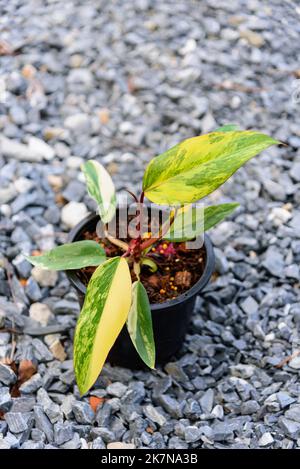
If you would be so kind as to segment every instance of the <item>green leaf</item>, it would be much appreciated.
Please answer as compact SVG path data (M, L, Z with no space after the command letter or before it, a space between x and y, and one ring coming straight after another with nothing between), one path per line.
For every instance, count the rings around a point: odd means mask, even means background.
M239 205L238 203L227 203L223 204L212 206L205 207L204 212L204 231L208 230L220 222L225 218L231 214Z
M87 189L89 194L97 203L100 217L103 223L108 223L114 217L116 209L116 196L113 182L109 174L103 166L98 162L94 160L90 160L82 165L82 170L85 176L87 184Z
M146 266L149 267L150 271L153 273L157 271L158 267L157 264L151 259L146 257L141 259L141 264Z
M28 256L24 255L25 258L34 265L45 268L49 270L65 270L78 269L89 266L97 266L105 261L106 257L104 249L97 242L90 240L84 240L59 246L39 256Z
M239 130L239 127L237 125L233 124L227 124L225 125L220 127L215 130L214 132L222 132L235 131Z
M215 132L186 140L151 160L146 169L143 180L143 189L148 199L155 203L172 205L192 203L208 195L221 185L238 169L251 158L268 147L279 142L268 136L256 131L227 131L225 132Z
M107 261L98 267L94 273L88 285L83 307L79 317L75 333L74 344L74 364L76 379L81 395L87 392L95 382L103 366L107 356L110 350L118 336L127 319L131 303L131 278L128 264L124 258L116 257Z
M204 208L200 207L195 207L191 205L180 208L174 222L164 237L164 239L175 242L181 242L190 240L202 234L220 222L234 211L239 205L238 203L229 203L212 206L209 206Z
M143 285L140 281L135 281L132 286L132 303L127 321L127 328L133 344L142 359L146 364L148 366L153 369L155 366L155 346L153 334L151 310L147 293Z

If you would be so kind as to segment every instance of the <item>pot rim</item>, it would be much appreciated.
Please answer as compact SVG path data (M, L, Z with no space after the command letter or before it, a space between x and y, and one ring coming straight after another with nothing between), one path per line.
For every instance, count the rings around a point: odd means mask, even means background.
M168 300L163 303L158 303L150 304L152 310L162 310L168 307L175 306L197 295L207 285L214 270L215 262L215 258L213 246L209 237L205 232L204 237L204 245L206 252L206 262L203 273L199 280L186 292L180 295L176 299ZM75 241L79 234L88 223L99 217L99 214L93 212L80 221L68 234L67 242L71 243ZM86 287L80 280L76 274L77 269L75 270L65 270L65 272L73 286L82 294L86 294Z

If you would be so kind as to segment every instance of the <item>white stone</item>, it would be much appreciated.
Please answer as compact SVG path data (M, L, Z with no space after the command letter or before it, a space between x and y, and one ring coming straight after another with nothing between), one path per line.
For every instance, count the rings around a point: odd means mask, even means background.
M294 358L289 362L289 366L294 369L300 369L300 356L298 356Z
M49 307L45 304L37 302L38 303L34 303L30 306L29 313L30 317L44 326L48 325L49 321L53 318L53 315Z
M90 128L90 122L89 118L86 114L80 113L78 113L67 117L64 122L64 126L68 129L74 132L89 132Z
M287 210L283 208L279 207L274 207L268 217L269 220L273 221L273 224L278 227L283 224L284 224L292 217L291 213Z
M134 444L119 442L112 442L107 444L107 449L113 450L114 449L135 449L135 445Z
M51 160L55 157L55 152L53 148L48 144L42 140L36 137L32 136L28 139L29 150L34 152L39 155L40 159Z
M264 447L271 445L274 441L274 440L270 432L265 432L259 440L259 446Z
M53 249L55 246L55 240L54 229L53 225L47 224L39 229L39 234L37 237L36 241L38 248L42 251L47 251Z
M82 219L88 215L88 211L85 205L82 203L75 202L71 201L63 207L61 214L61 219L64 224L69 228L72 228L76 226Z
M80 167L84 161L83 158L76 156L69 156L67 159L66 163L68 168L72 169L76 169L80 168Z
M34 162L41 161L42 159L41 154L37 153L31 148L27 145L21 143L15 140L9 139L1 135L0 140L0 152L5 156L9 158L13 158L17 160L23 161Z
M16 190L20 193L25 193L29 191L34 185L34 183L33 181L29 179L24 177L20 177L14 181L14 183Z
M36 266L32 269L31 273L32 277L37 281L40 286L45 287L54 287L58 279L58 273L55 271L48 270L38 266Z

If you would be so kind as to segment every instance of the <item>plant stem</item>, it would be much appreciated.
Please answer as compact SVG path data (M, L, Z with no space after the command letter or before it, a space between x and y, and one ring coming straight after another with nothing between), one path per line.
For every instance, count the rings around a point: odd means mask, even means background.
M159 240L162 239L165 234L166 234L173 223L176 217L177 213L177 206L175 209L171 211L170 218L170 223L165 223L165 226L162 227L161 234L158 238L151 238L146 241L140 245L140 249L143 251L145 249L149 247Z
M117 246L126 252L127 252L129 248L128 244L122 241L111 236L105 228L104 232L104 236L113 244Z

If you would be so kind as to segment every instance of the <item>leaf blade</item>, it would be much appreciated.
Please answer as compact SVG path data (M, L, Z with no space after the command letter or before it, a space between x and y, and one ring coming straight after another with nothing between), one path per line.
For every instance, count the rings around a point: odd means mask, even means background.
M195 202L211 193L227 180L238 169L251 158L264 149L279 142L268 136L256 131L227 131L225 132L215 132L186 140L151 160L146 169L143 180L143 189L147 198L156 204L182 204Z
M77 269L89 266L97 266L106 260L105 250L96 242L91 240L84 240L66 244L57 247L39 256L30 256L24 255L25 258L34 265L42 267L51 270L68 270Z
M164 239L175 242L181 242L188 241L199 236L214 226L232 213L239 205L238 203L228 203L205 207L204 210L192 210L196 208L191 205L179 209L178 213L172 225L164 237ZM191 211L190 214L186 212Z
M114 217L116 209L116 199L115 188L111 177L104 167L98 162L94 160L89 160L81 166L86 180L88 193L97 203L100 217L103 223L108 223Z
M239 208L239 203L225 203L227 204L222 204L218 205L205 207L204 214L204 231L208 230L220 222L225 218L231 214L238 206Z
M143 361L153 370L155 366L155 346L153 334L151 310L147 293L144 286L140 281L136 281L132 286L132 302L127 321L127 328L133 344Z
M76 379L81 395L87 392L96 380L103 366L109 352L126 321L131 303L131 279L128 264L124 258L117 257L108 260L97 268L92 277L88 285L84 304L79 317L75 333L74 344L74 364Z

